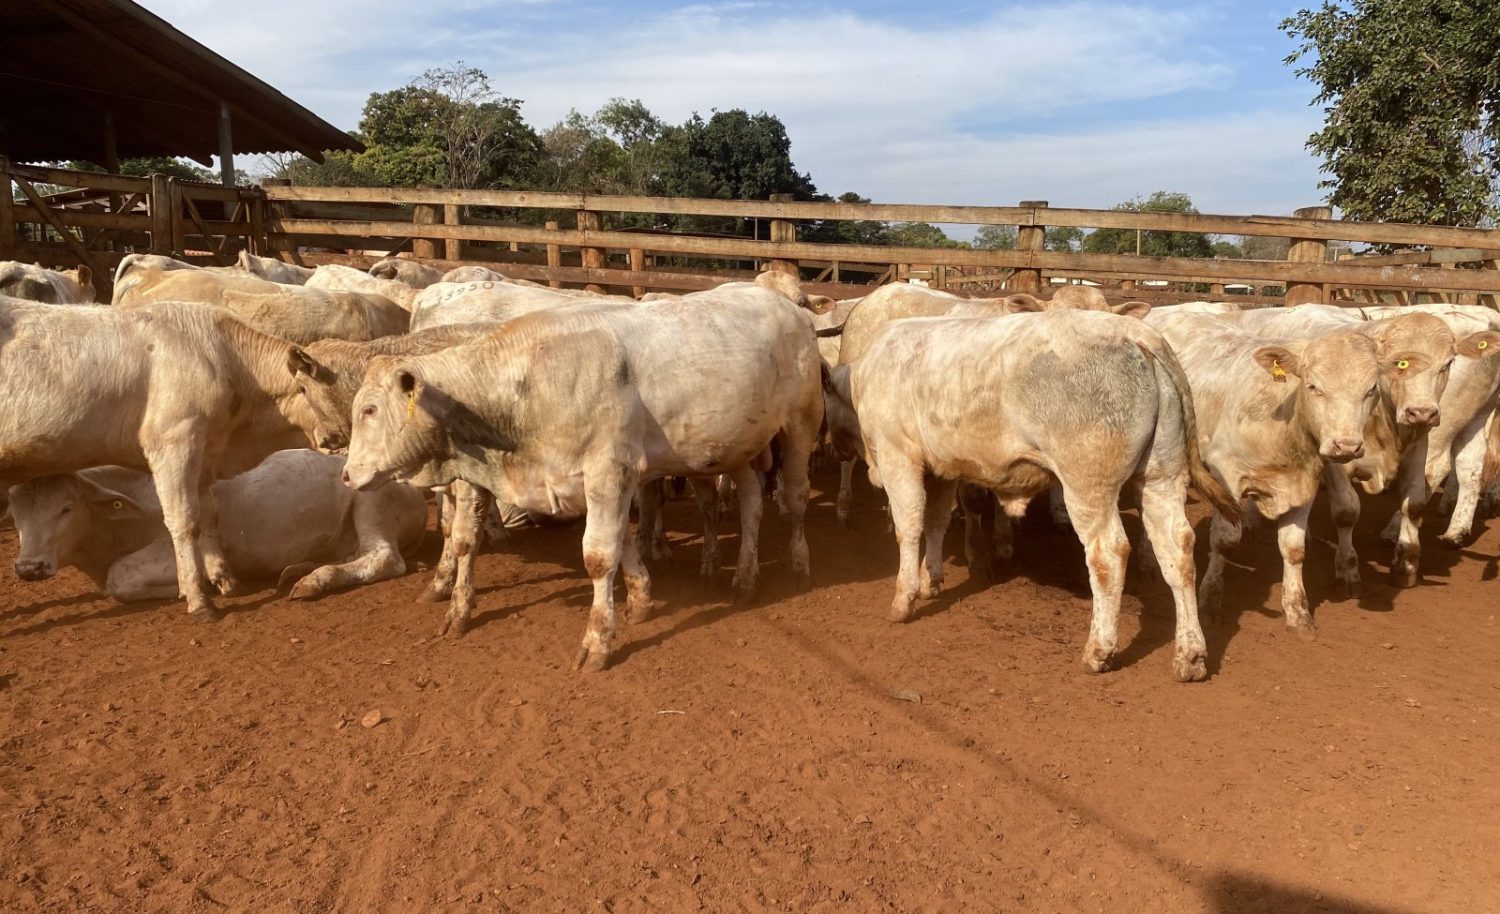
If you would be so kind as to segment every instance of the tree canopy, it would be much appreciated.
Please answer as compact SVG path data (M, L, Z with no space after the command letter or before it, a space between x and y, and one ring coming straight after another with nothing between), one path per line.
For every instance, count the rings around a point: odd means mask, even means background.
M1133 229L1107 228L1094 230L1082 239L1082 250L1091 253L1138 253L1151 256L1197 257L1207 258L1214 256L1213 244L1208 235L1187 232L1137 231ZM1198 213L1188 194L1168 191L1157 191L1145 198L1137 198L1115 205L1112 209L1120 211L1168 213Z
M1330 202L1351 218L1470 226L1496 220L1500 205L1500 2L1482 0L1327 0L1318 9L1303 9L1280 24L1300 45L1285 61L1289 64L1308 61L1296 71L1320 87L1313 103L1325 106L1326 123L1307 143L1322 159Z

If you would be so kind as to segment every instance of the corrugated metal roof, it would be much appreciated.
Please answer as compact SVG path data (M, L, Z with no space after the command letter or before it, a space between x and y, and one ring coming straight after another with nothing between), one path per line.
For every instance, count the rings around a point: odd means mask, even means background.
M119 157L184 156L206 163L218 150L219 100L231 107L233 148L236 154L296 151L320 161L322 150L364 148L355 140L271 87L129 0L0 0L0 153L18 161L83 159L103 163L106 113L113 114Z

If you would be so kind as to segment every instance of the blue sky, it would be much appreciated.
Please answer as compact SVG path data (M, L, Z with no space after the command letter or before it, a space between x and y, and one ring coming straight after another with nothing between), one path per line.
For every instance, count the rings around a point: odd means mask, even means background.
M734 106L777 114L787 124L796 163L827 193L855 190L881 202L1006 204L1044 198L1056 206L1102 207L1159 189L1188 192L1204 212L1281 213L1320 201L1317 163L1303 145L1322 117L1309 103L1314 89L1281 62L1293 45L1276 26L1298 3L1210 0L1195 3L1139 2L982 3L963 0L843 2L515 0L260 0L254 5L202 0L146 0L143 5L343 128L353 128L368 93L396 87L426 68L462 60L485 69L500 92L523 100L526 118L541 130L574 109L590 112L612 96L637 97L665 120Z

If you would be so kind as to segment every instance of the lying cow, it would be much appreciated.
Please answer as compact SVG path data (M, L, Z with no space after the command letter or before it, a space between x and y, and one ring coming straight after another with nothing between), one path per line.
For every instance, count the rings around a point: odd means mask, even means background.
M890 618L902 622L912 617L916 598L936 595L942 583L942 545L960 480L991 488L1011 517L1020 517L1029 499L1060 481L1074 528L1085 548L1094 600L1093 621L1082 659L1085 670L1105 671L1117 648L1117 620L1129 547L1118 509L1121 489L1129 483L1141 486L1142 521L1175 601L1177 624L1172 673L1180 682L1206 679L1206 649L1194 595L1193 532L1185 514L1186 490L1190 482L1227 517L1238 517L1237 502L1199 459L1193 404L1181 369L1162 336L1140 322L1105 313L1056 311L999 317L951 317L895 320L877 330L850 372L849 390L858 415L871 481L889 496L901 562Z
M90 268L84 264L67 271L50 270L34 264L26 264L15 261L0 261L0 296L51 304L90 304L97 299Z
M1238 500L1252 499L1260 514L1275 521L1283 565L1282 603L1287 626L1310 638L1313 627L1302 575L1309 513L1329 463L1345 464L1365 455L1365 431L1380 395L1381 366L1375 341L1363 334L1348 330L1307 339L1266 339L1206 314L1155 312L1148 320L1173 346L1188 378L1198 419L1204 459L1213 473ZM1215 507L1211 528L1210 560L1199 589L1199 606L1212 613L1220 608L1227 552L1240 542L1241 524Z
M425 530L426 505L421 493L406 486L389 486L376 492L355 493L340 484L343 460L304 449L277 452L255 469L212 486L220 513L233 521L222 525L223 557L239 579L281 578L281 582L294 581L290 596L299 600L404 574L403 552L416 548ZM30 581L48 579L63 567L77 567L116 600L170 599L178 592L172 544L150 475L116 466L38 477L9 490L10 510L21 544L14 568L19 578Z
M274 451L305 444L305 438L288 417L296 414L295 386L285 369L292 345L244 326L221 309L185 304L161 304L130 310L42 305L0 300L0 388L8 392L0 403L0 487L8 488L39 476L105 465L118 465L151 471L174 550L179 590L193 619L217 618L203 585L205 577L225 594L235 583L219 543L213 481L249 470Z
M791 565L798 584L807 585L810 572L803 522L808 493L807 462L821 423L822 403L815 338L806 316L779 294L753 284L738 283L674 300L641 305L590 304L526 315L479 341L425 356L374 361L356 397L346 482L362 489L398 479L421 485L443 485L462 478L519 507L554 516L586 516L582 553L594 587L593 606L577 663L584 670L601 670L609 660L616 627L613 587L617 570L623 566L630 618L639 620L649 607L649 575L629 531L629 507L640 483L667 476L710 476L732 472L740 496L741 550L734 582L737 597L748 598L756 588L762 488L758 471L776 459L792 530ZM451 620L461 630L467 619Z
M402 258L388 258L375 262L367 271L369 275L378 279L400 282L418 290L422 289L444 280L444 272L416 261Z
M296 343L306 343L325 338L366 340L405 332L409 317L405 311L380 295L356 292L335 292L276 283L240 272L227 274L198 270L163 270L137 266L115 286L114 305L123 309L159 302L190 302L220 306L251 327Z

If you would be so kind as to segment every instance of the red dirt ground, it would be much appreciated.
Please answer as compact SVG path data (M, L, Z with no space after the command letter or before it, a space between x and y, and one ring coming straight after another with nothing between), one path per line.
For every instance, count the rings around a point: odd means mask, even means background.
M429 537L420 569L392 582L302 605L264 591L231 601L221 624L192 626L176 604L118 605L94 595L76 572L27 586L9 574L15 534L0 540L0 911L347 911L945 911L1466 912L1500 910L1495 734L1500 654L1493 597L1500 533L1494 526L1462 554L1430 545L1424 586L1397 593L1382 581L1389 550L1374 540L1385 506L1368 505L1361 544L1367 588L1360 601L1331 602L1331 548L1315 542L1306 567L1321 637L1310 644L1287 633L1278 617L1279 569L1271 541L1246 544L1229 572L1225 617L1208 626L1212 679L1192 686L1170 680L1171 601L1163 584L1131 581L1123 615L1121 669L1098 677L1079 671L1089 607L1078 543L1035 521L1019 536L1016 575L993 588L968 582L956 525L949 534L949 591L907 626L886 623L896 552L874 498L865 490L853 532L839 531L824 493L809 516L816 590L793 596L785 578L783 524L767 510L761 604L738 611L695 584L698 544L689 501L669 506L675 560L656 574L659 617L626 629L612 670L588 677L570 670L589 600L576 527L524 532L480 560L477 624L464 640L433 639L442 609L416 601L437 546ZM359 721L373 708L388 719L368 730Z

